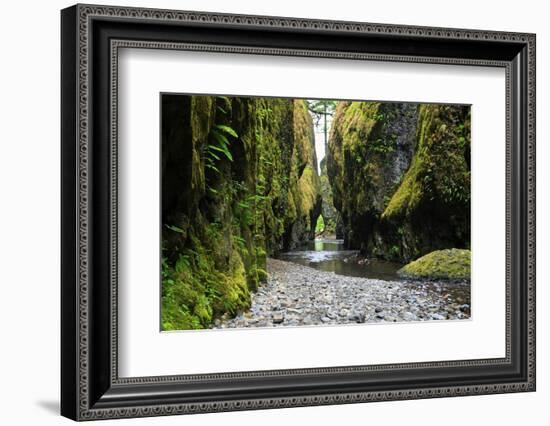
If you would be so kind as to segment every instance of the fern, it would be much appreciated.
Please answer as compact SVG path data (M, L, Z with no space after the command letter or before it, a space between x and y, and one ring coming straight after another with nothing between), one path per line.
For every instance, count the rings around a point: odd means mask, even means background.
M166 224L165 226L169 229L173 231L181 234L185 234L185 231L181 228L174 225L170 225Z
M231 143L228 137L229 136L233 138L238 138L238 135L234 129L226 125L217 124L211 130L211 134L216 144L208 144L206 148L207 153L206 162L206 166L210 169L220 173L219 169L215 166L215 162L221 160L221 154L226 157L229 161L233 162L233 157L229 148Z
M219 125L215 125L214 128L221 132L228 134L236 138L238 137L238 135L235 131L235 130L230 127L226 125L217 124Z

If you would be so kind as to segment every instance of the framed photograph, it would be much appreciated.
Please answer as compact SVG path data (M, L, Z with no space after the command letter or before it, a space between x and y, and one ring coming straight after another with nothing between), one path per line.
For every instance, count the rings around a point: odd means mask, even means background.
M62 87L62 342L61 413L69 419L85 420L531 391L535 391L535 34L502 32L84 5L77 5L61 11Z

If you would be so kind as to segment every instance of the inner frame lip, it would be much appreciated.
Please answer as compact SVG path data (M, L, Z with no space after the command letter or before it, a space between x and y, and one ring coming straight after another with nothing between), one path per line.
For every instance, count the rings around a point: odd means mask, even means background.
M413 369L421 367L442 369L460 367L467 365L474 367L500 364L506 366L513 364L508 350L510 346L509 329L507 322L507 331L506 356L502 358L490 358L466 360L422 362L401 363L397 364L361 365L313 368L305 368L274 370L257 370L223 373L186 374L182 375L130 377L112 377L113 384L123 385L134 383L144 384L165 383L172 383L176 380L182 380L186 382L201 380L231 380L261 377L284 376L290 377L307 374L333 375L355 373L364 374L382 369L388 372L396 370ZM188 47L194 47L201 52L219 52L229 47L216 45L214 51L204 46L191 43L176 43L170 42L162 43L139 40L134 40L110 38L111 60L117 64L118 50L129 48L149 49L192 50ZM511 71L509 64L503 61L487 61L475 59L470 61L466 65L477 66L500 67L505 69L507 89ZM402 56L394 57L386 56L382 59L376 54L374 61L380 61L401 62ZM252 47L244 47L242 54L255 54L258 48ZM234 96L251 97L288 98L288 96L230 95ZM288 49L287 56L301 56L301 50ZM458 65L465 65L462 61L444 60L441 64ZM203 94L199 92L166 92L160 94ZM413 56L411 62L423 64L439 64L439 62L425 61L417 62ZM369 60L369 54L361 54L364 60ZM449 104L446 102L425 102L432 104ZM284 55L282 49L277 49L278 55ZM314 96L310 99L330 99ZM414 101L405 103L422 103ZM227 53L238 53L233 50ZM383 102L402 102L400 101L387 101ZM456 103L462 105L472 105L470 104ZM294 98L307 99L304 97L296 97ZM342 59L340 56L333 59ZM354 100L346 98L341 100ZM117 107L114 102L113 108ZM479 372L476 377L480 377ZM332 58L323 56L328 59Z

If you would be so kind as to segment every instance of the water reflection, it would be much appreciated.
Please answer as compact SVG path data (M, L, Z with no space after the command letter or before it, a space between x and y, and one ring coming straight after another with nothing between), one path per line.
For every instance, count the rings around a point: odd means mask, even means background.
M374 259L365 259L358 255L360 253L355 250L345 250L343 244L343 240L329 239L316 239L293 251L289 252L280 253L278 258L314 268L322 271L333 272L341 275L371 278L389 280L397 280L399 277L396 272L402 265L397 263Z

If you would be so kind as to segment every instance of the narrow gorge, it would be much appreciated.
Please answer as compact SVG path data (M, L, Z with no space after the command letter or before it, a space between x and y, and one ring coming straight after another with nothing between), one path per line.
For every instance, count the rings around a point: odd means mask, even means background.
M322 101L279 98L162 95L162 283L161 330L312 325L470 318L469 264L470 260L470 110L469 106L376 102Z

